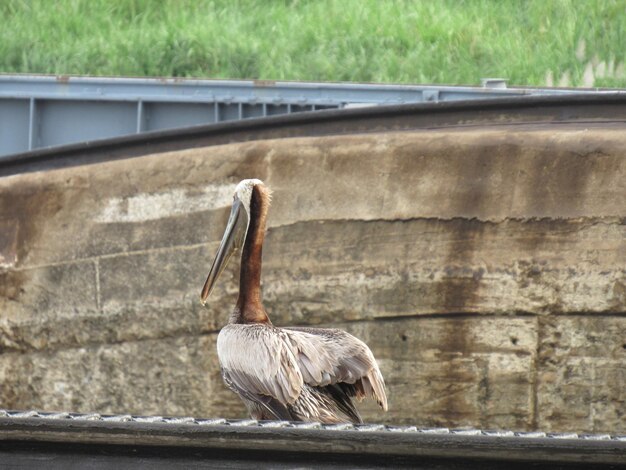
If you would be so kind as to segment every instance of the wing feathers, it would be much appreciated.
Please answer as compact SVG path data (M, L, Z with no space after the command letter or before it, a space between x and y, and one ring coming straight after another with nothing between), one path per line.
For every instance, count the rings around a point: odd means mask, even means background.
M325 388L327 393L339 410L355 422L360 422L360 418L349 397L354 397L360 400L371 395L386 411L387 405L383 377L369 348L363 342L341 330L304 328L277 328L265 325L231 324L223 328L218 337L218 354L227 385L246 399L257 404L280 420L289 414L289 408L299 399L304 386Z
M222 375L226 385L240 395L255 418L256 419L268 419L291 420L295 418L284 404L279 400L270 396L255 394L244 388L239 385L240 380L233 380L233 376L222 368ZM257 409L261 411L260 416L255 416Z
M292 345L296 348L296 358L300 367L307 370L305 383L316 386L325 386L329 384L344 383L355 385L356 398L360 400L366 396L372 396L386 412L387 402L384 385L384 380L374 357L367 345L353 336L341 330L333 329L299 328L282 328L288 334ZM312 365L319 373L313 373L309 370ZM318 374L322 375L321 381Z
M303 382L303 378L293 353L281 336L271 329L263 325L228 325L223 328L218 336L217 346L220 363L223 370L227 372L238 389L244 388L256 395L264 395L273 397L286 404L293 404L300 394Z

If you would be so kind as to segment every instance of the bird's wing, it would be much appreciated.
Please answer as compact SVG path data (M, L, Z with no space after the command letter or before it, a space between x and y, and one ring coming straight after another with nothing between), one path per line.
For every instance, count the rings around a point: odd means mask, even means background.
M367 396L374 398L383 409L387 411L387 400L385 390L384 380L372 352L367 345L355 337L341 330L336 329L304 328L289 327L280 329L286 333L291 343L304 383L314 386L326 386L332 384L341 384L346 392L360 400Z
M273 397L257 393L244 388L232 379L230 372L222 367L222 376L227 386L234 391L240 396L253 417L256 419L271 419L291 421L295 419L293 413L288 409L286 404ZM256 410L262 411L260 415L255 414Z
M260 325L250 325L232 324L224 327L218 336L217 344L218 354L224 377L228 385L240 394L250 400L256 401L262 404L266 402L266 397L270 397L285 405L294 403L300 394L303 383L303 378L294 353L286 335L281 329Z

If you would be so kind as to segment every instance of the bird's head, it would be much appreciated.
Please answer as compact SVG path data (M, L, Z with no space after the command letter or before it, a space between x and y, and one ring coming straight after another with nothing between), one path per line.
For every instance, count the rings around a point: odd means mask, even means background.
M241 181L236 187L229 219L220 245L201 293L201 301L203 306L211 293L218 278L223 271L233 254L237 253L240 257L244 245L252 217L251 211L253 195L255 188L261 189L263 194L270 194L262 181L257 179L247 179Z

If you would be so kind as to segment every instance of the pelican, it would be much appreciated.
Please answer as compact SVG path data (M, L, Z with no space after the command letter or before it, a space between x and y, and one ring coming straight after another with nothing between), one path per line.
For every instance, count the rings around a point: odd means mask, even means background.
M217 348L222 376L227 386L241 398L252 418L259 420L314 421L324 423L361 423L362 419L352 400L372 397L386 412L387 408L384 380L372 352L364 342L339 329L298 327L277 327L272 324L262 304L260 284L263 242L267 215L271 197L269 189L259 179L245 179L236 186L230 217L222 240L201 293L201 302L205 304L226 264L234 254L241 254L239 296L227 325L222 328L217 338Z

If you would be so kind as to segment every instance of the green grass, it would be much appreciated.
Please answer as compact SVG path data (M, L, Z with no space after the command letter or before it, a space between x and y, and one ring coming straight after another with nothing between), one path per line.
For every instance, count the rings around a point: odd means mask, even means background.
M504 77L517 85L626 86L626 0L477 0L473 1L449 0L410 1L374 0L245 1L239 0L0 0L0 73L39 73L97 75L153 76L415 83L477 84L481 77Z

